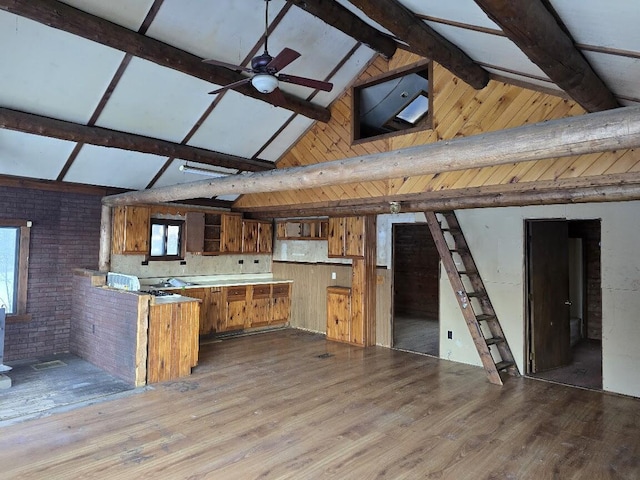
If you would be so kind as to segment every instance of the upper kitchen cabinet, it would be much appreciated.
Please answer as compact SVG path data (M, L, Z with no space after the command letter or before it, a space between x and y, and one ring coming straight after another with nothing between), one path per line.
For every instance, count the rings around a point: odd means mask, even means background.
M364 257L365 245L365 216L351 216L349 217L330 217L328 223L328 257L360 258Z
M117 254L148 254L149 248L150 208L145 206L122 206L113 208L112 249L112 253Z
M242 221L242 253L261 253L268 254L272 252L272 244L273 228L271 222L246 219Z
M241 253L242 245L242 214L221 214L221 227L220 250L221 253Z
M279 220L276 224L276 234L278 240L327 240L328 219L294 219L292 220Z

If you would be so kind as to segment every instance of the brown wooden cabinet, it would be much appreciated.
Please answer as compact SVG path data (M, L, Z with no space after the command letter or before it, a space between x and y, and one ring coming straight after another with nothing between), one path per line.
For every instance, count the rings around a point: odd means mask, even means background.
M279 240L326 240L328 235L328 219L298 219L294 220L281 220L276 223L276 235Z
M225 331L241 329L245 328L247 321L247 286L235 286L231 287L226 287L225 304L226 320L224 329Z
M262 221L258 221L258 253L263 253L268 254L272 253L273 249L273 226L272 222Z
M289 321L291 306L291 284L289 283L272 284L271 309L271 316L270 325L281 325L285 324Z
M271 302L271 290L272 286L268 283L263 285L256 285L252 286L251 299L251 308L248 314L248 327L255 327L268 326L271 322Z
M150 305L149 310L147 372L147 383L155 383L179 378L190 374L192 367L197 366L199 349L198 334L198 324L200 304L196 301L188 301Z
M242 240L242 253L261 253L268 254L272 252L272 238L273 230L271 222L248 219L244 219L242 222L242 229L243 233Z
M242 214L229 214L221 214L220 250L221 253L241 253L242 247Z
M150 208L145 206L122 206L113 208L112 237L111 251L115 254L148 254L149 248Z
M365 231L365 216L351 216L349 217L330 217L328 223L328 257L334 257L360 258L364 257Z
M352 343L351 334L351 289L347 287L340 287L335 286L327 288L327 324L326 339L349 343Z

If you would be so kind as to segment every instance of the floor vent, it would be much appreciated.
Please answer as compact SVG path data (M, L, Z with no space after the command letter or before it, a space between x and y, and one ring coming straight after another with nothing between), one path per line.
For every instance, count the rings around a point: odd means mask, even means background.
M53 360L55 361L50 361L32 365L30 367L37 371L46 370L59 367L65 366L68 365L60 360Z
M335 355L331 354L332 353L325 353L317 356L317 358L322 358L320 359L329 358Z

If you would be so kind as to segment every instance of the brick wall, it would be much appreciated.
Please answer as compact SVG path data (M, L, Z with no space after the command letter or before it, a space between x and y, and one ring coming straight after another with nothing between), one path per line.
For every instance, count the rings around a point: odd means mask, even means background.
M29 220L33 222L31 231L27 312L33 316L29 323L8 323L6 327L4 360L9 361L69 351L69 335L72 299L72 269L77 268L96 268L98 263L101 196L9 187L0 187L0 218Z
M138 294L129 293L95 287L91 283L91 277L76 275L73 278L74 297L71 318L70 351L115 376L133 385L136 383L135 371L136 365Z

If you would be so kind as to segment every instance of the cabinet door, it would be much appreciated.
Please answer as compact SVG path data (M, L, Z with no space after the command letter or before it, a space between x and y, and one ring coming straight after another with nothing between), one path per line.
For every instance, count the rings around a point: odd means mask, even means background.
M350 313L351 309L350 300L350 289L342 287L328 287L327 292L327 339L335 340L343 342L349 342L350 336Z
M344 229L345 219L342 217L330 217L328 221L328 257L342 257L344 254L344 244L345 240L344 235L345 227Z
M345 228L345 246L344 255L348 257L364 257L365 229L365 216L354 216L352 217L346 217L344 222Z
M252 290L251 312L250 314L252 327L265 326L270 323L271 313L271 284L265 285L253 285Z
M236 287L226 287L226 315L225 330L235 330L244 328L247 317L247 286L238 286Z
M204 250L205 224L205 214L201 212L187 212L186 217L186 229L185 233L186 237L186 251L192 253L202 253Z
M224 214L221 217L221 244L220 251L224 253L240 253L242 245L242 215Z
M242 220L242 253L254 253L258 252L258 220Z
M112 245L112 252L119 254L149 254L149 246L150 211L149 207L132 206L114 207L113 216Z
M258 223L258 253L272 253L273 233L273 227L271 222L266 222L262 221Z
M213 332L219 332L224 331L225 325L225 313L223 297L223 289L219 287L214 287L210 289L209 296L209 312L210 322L213 328Z
M271 324L276 325L281 324L285 324L289 321L291 301L290 290L290 283L284 283L282 284L273 284L272 289L271 323Z

